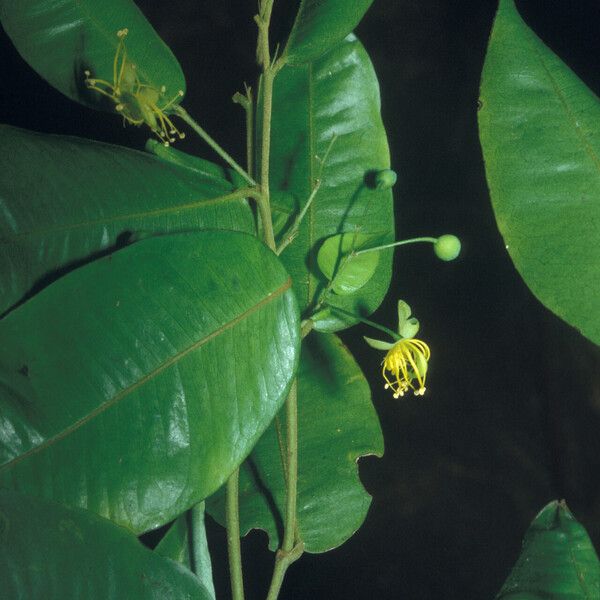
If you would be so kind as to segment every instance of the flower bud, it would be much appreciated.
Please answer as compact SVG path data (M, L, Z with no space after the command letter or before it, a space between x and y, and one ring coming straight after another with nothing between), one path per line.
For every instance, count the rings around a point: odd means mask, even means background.
M378 171L375 175L374 182L377 189L385 190L389 189L393 187L397 180L397 175L394 170L388 169Z
M434 251L437 257L445 261L452 261L459 256L461 249L461 242L457 236L449 234L445 234L438 238L434 245Z

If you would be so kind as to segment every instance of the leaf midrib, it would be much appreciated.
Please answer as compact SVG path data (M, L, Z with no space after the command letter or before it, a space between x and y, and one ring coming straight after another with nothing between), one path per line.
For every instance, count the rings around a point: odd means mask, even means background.
M538 46L538 41L529 30L529 34L530 45L553 89L563 109L568 122L572 126L584 149L591 159L598 171L600 171L600 159L579 126L577 124L577 120L573 114L570 106L560 86L550 71L546 64ZM588 86L581 82L586 90Z
M247 190L239 190L229 194L208 199L198 200L184 204L151 210L114 216L54 227L25 231L12 235L0 237L0 244L5 243L12 243L16 240L31 236L47 235L67 231L99 225L107 225L131 219L135 219L148 218L173 213L192 210L237 200L244 199L247 195Z
M567 533L568 540L568 556L581 590L587 600L594 600L591 594L586 581L584 573L586 570L583 564L578 561L574 548L574 547L578 545L577 542L571 531Z
M57 443L67 437L110 408L155 377L166 370L186 356L241 322L260 309L281 296L292 286L292 280L288 277L284 283L245 311L207 335L166 360L149 373L101 404L89 413L44 442L0 466L0 473L3 473L26 459Z
M309 154L309 185L308 187L310 195L314 185L314 170L315 142L314 105L313 72L313 61L308 64L307 72L308 80L308 132ZM308 266L307 273L307 293L306 306L310 305L314 294L313 287L313 278L311 275L315 267L315 258L314 253L310 251L314 247L315 239L315 231L316 211L317 197L315 197L309 209L309 218L308 229L309 245L307 257Z

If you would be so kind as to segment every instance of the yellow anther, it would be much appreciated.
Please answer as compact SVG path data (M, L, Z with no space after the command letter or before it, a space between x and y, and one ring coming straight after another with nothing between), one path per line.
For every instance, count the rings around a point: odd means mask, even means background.
M179 131L168 116L167 112L184 93L181 89L169 100L165 101L163 95L168 90L164 85L158 88L142 81L137 72L136 65L128 60L124 39L128 33L128 28L123 28L116 32L119 40L113 62L113 76L112 81L90 77L90 71L85 71L86 78L85 83L88 88L108 98L114 102L116 111L122 115L124 122L137 126L148 125L153 132L166 145L176 140L176 136L182 139L186 136Z
M388 351L382 363L382 374L386 382L385 389L393 389L395 399L402 396L411 389L416 396L423 396L426 390L425 385L428 361L430 357L430 350L426 342L413 338L398 340Z

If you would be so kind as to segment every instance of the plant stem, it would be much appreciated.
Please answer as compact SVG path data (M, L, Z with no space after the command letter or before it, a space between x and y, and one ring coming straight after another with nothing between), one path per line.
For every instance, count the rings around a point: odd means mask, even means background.
M320 294L318 299L311 314L316 314L326 302L328 297L331 292L337 276L342 272L347 263L357 254L353 251L352 253L342 256L336 269L333 277L327 284Z
M338 136L334 133L323 157L320 161L320 167L318 175L314 181L313 188L304 206L300 212L296 217L286 236L277 248L276 252L279 256L283 251L295 238L299 232L299 228L305 216L316 196L321 185L323 171L327 160L333 146Z
M262 115L260 181L261 198L259 206L265 241L276 252L271 216L269 179L271 124L274 80L278 72L284 66L284 61L280 58L273 63L271 59L268 34L272 9L274 0L260 0L259 13L255 18L259 30L257 50L257 57L263 70L261 83ZM286 403L286 440L285 449L286 465L284 469L286 484L286 501L283 542L276 555L275 565L267 600L275 600L278 596L288 566L300 557L303 551L303 543L297 540L296 513L297 495L298 436L297 419L297 380L294 379Z
M239 467L231 476L227 482L226 495L226 523L231 587L233 600L243 600L244 595L239 519ZM234 101L240 101L246 112L246 151L247 171L250 177L253 173L254 131L253 117L254 109L251 88L246 85L246 96L238 99L234 95ZM258 189L253 189L249 195L256 200L259 207L261 206L262 195ZM269 221L272 219L269 214Z
M261 187L261 193L260 198L257 198L257 202L261 221L263 229L264 242L274 251L276 251L276 247L272 222L268 187Z
M239 104L244 109L246 117L246 171L251 177L253 176L254 158L254 108L252 88L245 83L245 94L237 92L233 95L232 100L235 103Z
M321 180L317 179L312 191L307 201L301 211L296 217L285 238L279 245L277 248L276 252L279 256L283 251L295 238L298 234L300 225L312 203L321 185Z
M227 481L226 488L226 523L230 578L232 596L233 600L244 600L244 595L240 538L239 515L239 469L236 469Z
M247 170L250 176L253 177L254 165L254 105L252 91L250 87L246 86L246 91L247 105L246 112L246 135L247 157Z
M390 329L386 327L367 319L353 313L344 309L334 306L330 306L331 310L337 311L355 319L383 332L391 336L396 342L402 338L397 333Z
M336 278L343 270L347 263L357 256L370 252L377 252L385 249L408 244L420 242L436 243L438 238L428 237L419 237L395 242L375 247L358 250L354 250L348 254L344 255L341 259L333 277L328 283L319 296L318 300L312 312L315 314L326 302L335 282ZM374 327L382 328L375 324ZM356 237L357 232L354 233ZM341 311L343 309L337 309ZM352 315L358 318L358 316Z
M294 544L294 536L296 515L297 495L298 448L297 411L297 380L294 379L287 399L286 408L286 430L287 484L286 507L285 528L282 548L284 552L290 552Z
M302 541L296 544L289 553L285 553L280 550L277 551L276 561L270 588L266 600L277 600L283 581L285 574L290 565L300 558L304 551L304 545Z
M278 413L274 419L276 430L279 450L280 454L280 458L284 475L284 479L287 486L287 454L285 441L283 435L281 420Z
M408 244L421 242L436 243L438 238L428 237L419 237L400 241L371 248L360 250L353 253L355 256L367 253L368 252L372 252L394 247Z
M180 106L177 106L172 110L197 133L215 152L252 186L257 186L256 182L220 145L194 120L184 108Z
M301 338L304 339L312 330L314 326L314 322L310 319L306 319L301 322Z
M261 164L260 181L262 197L259 206L265 239L266 243L275 251L275 244L270 205L269 171L270 163L270 146L271 124L272 99L274 75L270 65L263 71L262 90L263 94L262 101L263 113L262 124L261 155Z
M213 581L211 559L208 547L205 525L205 503L201 502L191 508L189 515L191 526L191 562L193 571L210 593L212 598L215 598L215 593Z
M296 508L298 476L298 381L294 379L287 400L286 407L287 473L287 489L285 517L285 531L283 537L283 552L289 552L294 544L294 533L296 521Z
M260 169L260 176L261 198L259 206L265 241L270 248L275 251L275 244L270 205L269 173L270 165L270 151L271 123L274 79L284 63L279 60L272 64L269 45L269 27L274 0L261 0L258 14L255 18L258 28L257 56L263 71L261 84L262 100L261 164Z
M304 546L302 542L297 540L296 514L297 504L298 445L297 412L297 380L294 380L286 402L286 461L287 467L286 474L286 499L284 529L284 534L281 546L276 555L275 565L267 600L275 600L278 596L286 572L289 566L302 555Z

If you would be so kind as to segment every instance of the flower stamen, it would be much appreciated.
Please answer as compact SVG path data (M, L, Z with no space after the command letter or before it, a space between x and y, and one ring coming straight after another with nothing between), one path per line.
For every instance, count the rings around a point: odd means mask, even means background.
M167 90L164 85L157 88L147 83L143 83L138 74L136 65L129 60L125 43L125 38L129 31L125 28L117 32L118 42L113 64L113 82L97 78L92 78L89 70L83 71L86 77L85 82L88 89L93 90L115 102L115 109L123 118L123 122L138 126L146 124L166 147L178 138L183 139L186 135L178 129L166 113L170 109L183 97L184 93L181 89L168 101L163 97Z
M412 390L415 396L424 396L428 361L430 357L430 350L427 344L421 340L411 338L398 340L388 351L382 363L382 374L385 381L385 389L391 389L394 393L394 399L403 396L408 390Z

